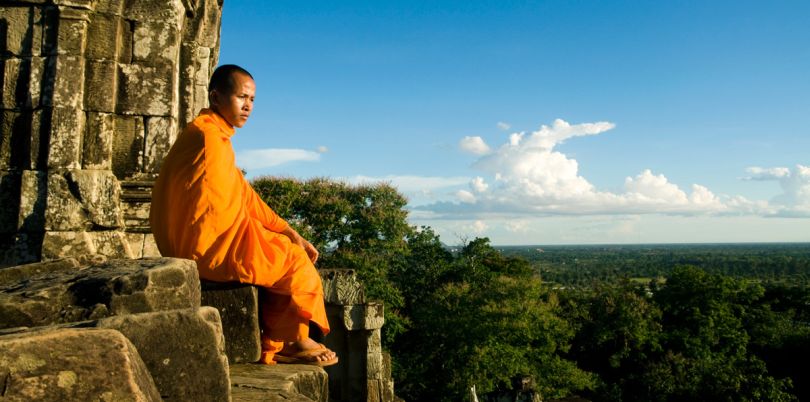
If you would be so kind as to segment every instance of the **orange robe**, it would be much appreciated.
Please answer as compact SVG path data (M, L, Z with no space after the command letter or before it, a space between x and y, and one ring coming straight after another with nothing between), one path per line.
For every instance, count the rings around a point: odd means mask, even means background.
M271 340L295 341L309 335L305 327L311 321L318 325L324 334L329 332L320 277L304 250L281 233L288 227L287 223L262 201L235 165L235 157L230 138L236 131L219 114L204 108L195 120L189 124L173 145L162 165L159 176L153 188L150 221L156 243L163 256L191 259L195 261L201 278L212 281L248 283L265 288L262 304L263 344L266 350L279 347L270 345Z

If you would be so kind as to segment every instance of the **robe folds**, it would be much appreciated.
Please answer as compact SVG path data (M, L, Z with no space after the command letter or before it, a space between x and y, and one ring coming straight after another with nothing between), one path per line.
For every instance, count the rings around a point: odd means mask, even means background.
M310 320L319 326L324 334L330 332L324 306L321 279L305 251L282 233L289 225L261 200L235 164L235 156L230 139L236 130L219 115L209 109L203 109L195 120L188 125L173 145L163 162L159 176L153 188L150 221L156 243L163 256L195 260L201 279L220 282L240 282L263 287L266 293L279 296L273 303L272 311L262 312L264 337L271 333L277 338L292 341L302 337L299 325Z

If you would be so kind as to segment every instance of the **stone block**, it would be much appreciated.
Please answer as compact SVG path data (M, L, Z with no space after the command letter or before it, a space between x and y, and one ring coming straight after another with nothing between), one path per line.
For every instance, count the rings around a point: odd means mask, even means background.
M56 260L28 264L16 266L10 269L0 269L0 287L4 284L10 284L23 282L35 277L44 276L52 273L61 272L75 272L81 267L80 262L75 258L65 258Z
M357 330L369 330L382 328L384 323L383 304L378 302L370 302L362 305L349 305L343 306L344 312L342 321L346 329L350 331Z
M219 311L222 322L228 360L233 363L250 362L255 362L259 360L261 353L259 318L258 289L250 285L234 283L219 283L203 281L201 285L201 301L202 305L214 307Z
M45 215L45 229L49 231L59 231L88 230L92 228L92 223L84 209L74 182L68 179L64 174L59 173L49 174L47 181L47 189Z
M52 58L55 68L55 75L53 85L53 93L52 97L42 97L42 102L44 106L50 106L66 108L83 108L84 93L85 71L85 58L77 56L60 55Z
M131 177L141 172L142 168L145 130L142 117L138 116L131 117L127 116L115 116L114 127L112 163L112 169L116 176L121 180Z
M104 318L108 316L200 307L199 279L194 261L169 258L136 260L120 259L81 268L74 272L48 272L41 275L32 276L21 282L12 280L0 284L0 328L31 327ZM24 270L29 268L11 267L3 270ZM7 276L14 278L14 272L6 272Z
M133 233L125 232L124 234L127 241L132 252L132 257L137 259L143 257L143 250L145 237L145 233Z
M122 12L124 0L97 0L95 6L96 15L100 13L106 14L110 14L120 16Z
M13 172L0 170L0 233L7 234L12 234L17 231L18 223L18 212L20 209L20 198L21 174L17 172Z
M94 239L88 231L49 231L45 233L42 244L42 256L44 260L64 258L70 256L76 256L86 254L96 254L96 249Z
M75 108L65 108L57 107L52 110L51 117L51 122L50 141L47 167L53 169L78 169L81 165L81 154L82 148L81 144L85 125L85 114L81 109Z
M41 51L42 35L41 13L39 7L21 6L9 6L5 7L0 7L0 24L4 25L5 45L1 52L15 56L35 56L39 55Z
M144 239L143 256L144 258L159 257L161 256L160 252L156 244L153 234L147 233Z
M380 380L385 379L383 376L384 370L383 357L381 351L368 351L366 358L366 378Z
M70 7L59 7L59 18L57 36L57 44L56 49L58 54L78 56L83 56L85 51L85 46L89 21L89 15L86 11ZM86 0L87 4L93 0Z
M54 401L126 400L135 401L160 401L160 396L151 377L133 344L119 332L106 329L54 329L46 331L0 336L0 381L3 385L2 394L4 400L15 401L43 400ZM103 361L103 370L97 365Z
M151 203L148 201L136 201L128 200L122 203L124 218L124 224L128 231L136 230L140 232L150 232L149 216Z
M41 87L43 84L43 75L45 67L45 59L41 57L29 57L25 58L11 58L0 61L3 71L2 94L0 105L3 109L30 110L40 105L40 99Z
M97 228L118 228L124 225L119 201L120 197L120 185L111 171L101 170L70 170L63 174L52 174L48 176L47 197L47 207L45 213L45 226L47 230L65 231Z
M96 170L112 170L113 141L115 130L115 119L114 115L107 113L88 112L87 114L86 127L86 132L84 136L83 146L82 165L83 169Z
M280 398L285 397L291 400L312 401L320 401L325 402L329 400L328 379L326 372L320 367L305 365L273 365L251 364L238 364L230 366L230 374L234 400L254 400L258 401L269 400L286 400Z
M132 61L142 63L148 65L155 63L161 64L166 63L173 63L177 61L179 57L180 41L180 29L181 25L175 20L147 20L145 21L136 21L134 24L132 48Z
M174 21L179 26L185 17L185 8L182 0L125 0L123 13L129 18L136 21Z
M202 307L197 309L173 310L111 317L100 320L94 325L99 328L106 328L118 330L131 341L140 352L140 355L153 377L157 388L164 401L230 401L230 386L228 366L219 315L216 309L209 307Z
M88 27L85 57L89 60L95 60L116 61L118 48L122 39L122 32L126 21L118 15L107 13L97 12L92 15L90 23ZM104 2L109 5L110 2Z
M66 177L71 187L78 190L78 195L81 201L82 207L87 213L88 217L96 228L118 228L124 225L119 201L121 191L119 182L110 170L75 170L67 172Z
M66 6L59 9L65 9L76 12L70 9L71 8L77 9L88 10L93 10L93 4L96 0L50 0L55 4L61 6ZM69 6L70 8L64 8Z
M150 117L146 118L144 167L143 172L158 174L162 163L169 151L177 136L177 123L175 119L170 117Z
M11 169L17 170L28 169L45 169L46 162L44 158L47 154L47 149L42 149L48 143L42 144L41 138L48 135L51 110L41 109L33 111L24 110L19 112L10 110L0 110L0 169L6 170ZM46 126L43 128L43 118L44 117Z
M115 112L117 92L118 64L114 61L87 61L85 71L84 110L89 111L111 113Z
M119 97L117 105L117 112L122 114L154 116L172 116L172 111L175 91L174 87L177 80L177 70L173 64L150 65L138 64L132 64L120 65L119 86Z
M354 270L346 269L329 269L327 270L319 270L321 277L323 286L325 302L334 304L345 305L350 305L363 304L365 300L364 290L362 285L357 278Z
M93 252L96 254L102 255L113 258L134 258L132 250L130 248L124 232L115 230L103 231L93 230L90 234L94 247Z
M21 179L19 216L18 219L18 230L25 232L43 232L45 229L45 215L47 200L47 173L42 171L23 170Z

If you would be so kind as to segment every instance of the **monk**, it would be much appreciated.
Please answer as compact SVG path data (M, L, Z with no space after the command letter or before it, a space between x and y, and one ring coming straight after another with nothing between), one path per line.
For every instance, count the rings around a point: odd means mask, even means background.
M152 192L150 222L156 243L162 255L195 260L201 278L209 281L245 283L261 287L262 362L267 364L284 363L311 364L325 366L337 363L337 354L309 337L310 322L325 335L330 331L326 316L321 279L314 266L319 254L317 249L300 235L260 199L235 164L235 156L230 139L247 121L253 109L256 87L253 78L246 70L234 65L223 65L216 69L209 84L209 109L203 109L178 137L164 161Z

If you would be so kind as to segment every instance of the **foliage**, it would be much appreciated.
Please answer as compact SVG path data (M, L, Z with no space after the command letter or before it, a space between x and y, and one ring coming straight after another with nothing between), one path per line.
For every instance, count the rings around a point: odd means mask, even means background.
M810 378L804 363L810 356L810 250L793 245L755 246L675 246L516 248L497 250L485 239L470 240L457 253L450 252L430 228L407 225L406 199L388 184L354 185L322 179L303 181L281 178L260 178L252 184L265 201L322 251L320 268L354 268L365 285L367 295L385 302L384 346L392 353L397 393L408 400L464 400L473 383L481 394L509 386L513 375L532 375L544 398L581 394L596 401L786 401L795 399L790 390L803 399L810 399Z
M398 393L409 400L460 400L474 383L482 393L510 384L511 377L520 374L533 374L545 396L563 396L593 384L592 376L578 369L573 362L562 358L559 353L565 351L573 333L570 327L554 313L553 303L546 302L547 294L533 269L522 259L505 257L489 245L488 239L477 239L468 243L458 255L451 254L430 228L413 228L406 223L405 198L385 184L355 186L323 179L301 181L266 177L255 180L252 186L269 205L323 252L320 267L354 268L364 284L368 295L383 300L385 305L384 345L392 352Z

